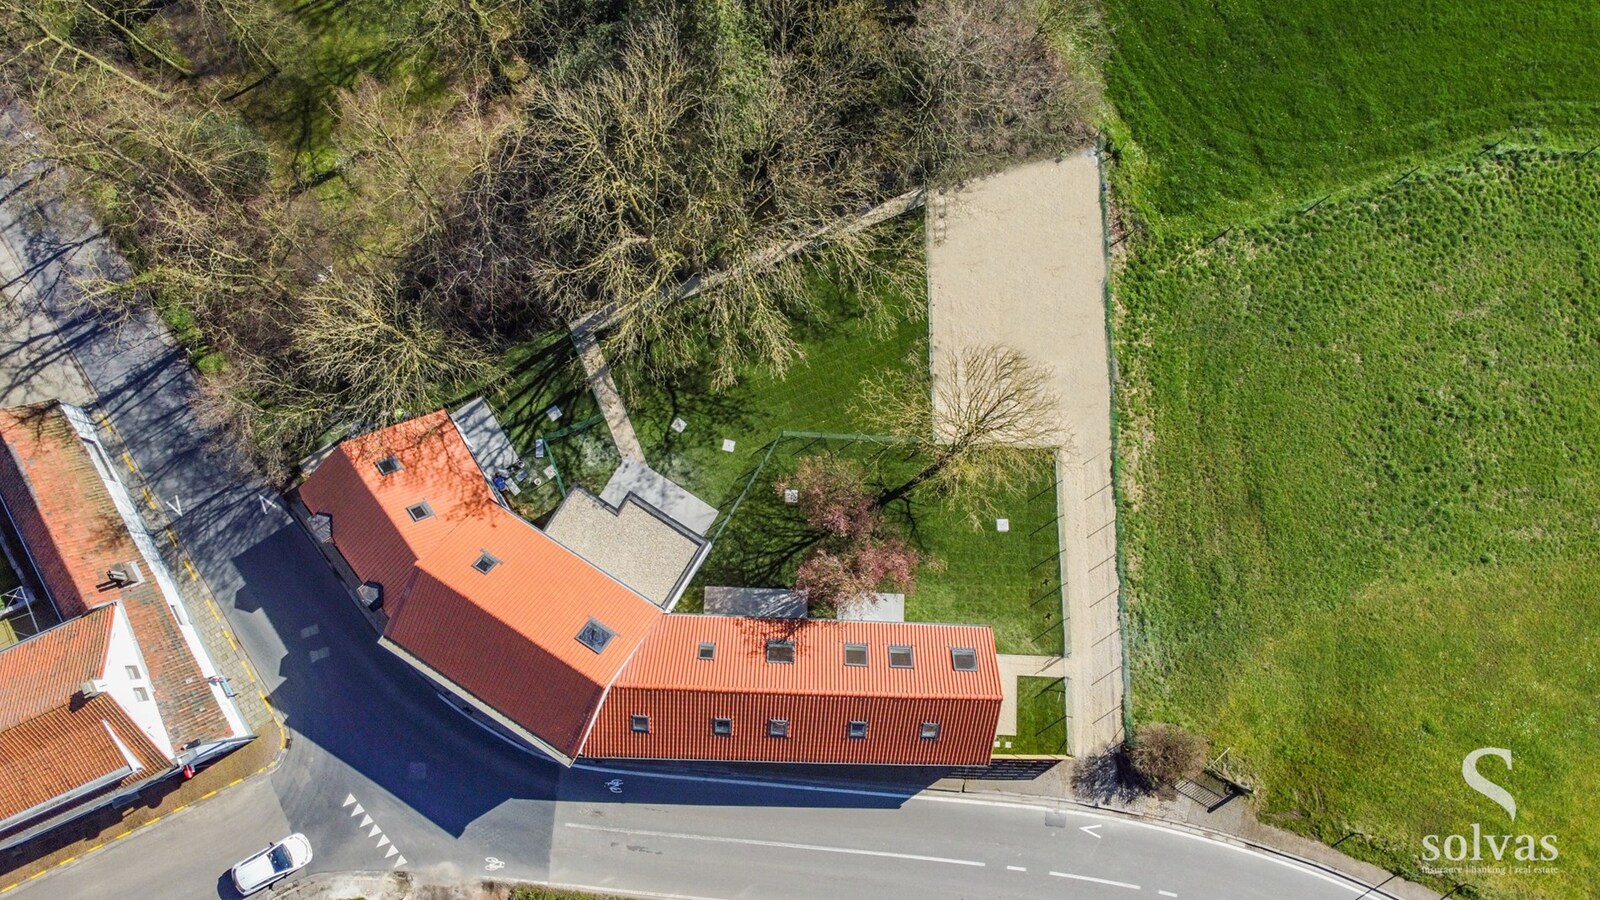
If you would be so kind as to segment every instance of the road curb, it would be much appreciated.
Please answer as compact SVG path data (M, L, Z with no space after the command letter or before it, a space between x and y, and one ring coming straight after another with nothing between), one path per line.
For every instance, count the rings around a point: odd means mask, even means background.
M1231 833L1187 822L1085 802L1071 798L1000 791L969 791L964 788L932 786L927 791L942 794L988 800L1020 806L1068 806L1184 833L1212 841L1279 857L1349 882L1366 890L1363 897L1382 898L1389 900L1413 900L1418 897L1441 898L1437 892L1408 881L1403 882L1407 887L1406 895L1395 894L1335 866Z

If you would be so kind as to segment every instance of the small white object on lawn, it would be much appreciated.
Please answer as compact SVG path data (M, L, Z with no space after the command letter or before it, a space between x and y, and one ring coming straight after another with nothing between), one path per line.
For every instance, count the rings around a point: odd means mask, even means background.
M554 478L556 473L555 465L548 465L544 468L543 473L546 478Z
M671 427L674 432L681 433L687 428L687 422L680 417L675 417L671 423Z
M558 405L553 405L546 411L546 415L549 420L554 421L558 420L562 416L562 411Z
M784 490L784 499L787 504L797 504L799 497L799 489L789 488Z
M1009 532L1010 524L1008 518L997 518L995 526L997 531L1002 533Z
M725 452L731 453L735 451L736 443L733 439L724 439L722 442L722 450Z

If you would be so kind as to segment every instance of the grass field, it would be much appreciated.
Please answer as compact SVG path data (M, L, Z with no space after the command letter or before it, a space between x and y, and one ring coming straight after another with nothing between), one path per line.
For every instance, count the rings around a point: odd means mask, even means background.
M1122 441L1136 718L1173 720L1207 733L1259 782L1268 819L1330 842L1358 830L1341 848L1414 874L1422 835L1484 831L1557 835L1562 849L1559 874L1470 876L1493 896L1571 898L1600 882L1600 839L1589 807L1600 786L1593 764L1600 736L1600 631L1600 366L1600 160L1527 153L1484 158L1470 167L1418 176L1398 187L1237 233L1205 250L1198 238L1158 237L1139 243L1119 281ZM1516 767L1491 772L1518 800L1515 823L1461 781L1462 756L1483 746L1511 748Z
M679 608L698 610L704 585L788 585L809 541L795 508L782 504L772 486L803 454L833 452L858 456L885 482L914 474L923 462L881 444L785 439L752 483L752 476L783 431L867 434L870 426L853 415L851 407L866 379L893 368L927 371L926 292L888 293L882 301L896 313L888 329L871 324L858 315L864 300L818 276L813 314L798 326L805 357L782 376L754 367L732 388L715 389L695 374L672 380L652 379L623 363L618 384L650 465L718 508L726 520L713 551ZM918 548L940 563L924 573L918 591L907 600L907 620L993 625L1002 652L1056 654L1062 651L1059 592L1040 600L1058 580L1053 471L1049 455L1041 452L1037 472L1001 503L1013 519L1010 533L973 529L966 512L918 495L888 511ZM750 488L735 517L726 518L748 484ZM678 417L688 425L680 434L669 426ZM724 438L736 442L732 453L721 450ZM921 227L910 221L893 227Z
M1377 179L1390 180L1426 157L1494 141L1507 134L1523 142L1589 146L1600 140L1600 72L1593 49L1600 44L1600 7L1585 0L1427 0L1421 3L1232 0L1198 4L1187 0L1106 0L1115 49L1108 64L1108 92L1125 127L1114 127L1125 165L1119 173L1119 197L1156 221L1197 227L1242 224L1282 208Z

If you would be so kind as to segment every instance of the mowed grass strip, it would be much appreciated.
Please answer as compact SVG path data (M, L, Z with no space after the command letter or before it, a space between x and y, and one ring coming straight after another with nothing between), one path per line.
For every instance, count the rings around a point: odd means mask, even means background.
M1421 3L1243 0L1199 4L1188 0L1108 0L1106 9L1114 46L1107 70L1108 94L1126 127L1113 127L1126 167L1119 174L1119 196L1156 221L1216 229L1376 179L1391 180L1412 165L1441 152L1458 153L1509 134L1523 142L1589 146L1600 139L1600 67L1593 64L1600 41L1600 6L1586 0L1427 0Z
M1475 874L1470 880L1502 897L1570 897L1600 882L1589 798L1596 796L1600 617L1600 319L1600 163L1550 155L1505 155L1235 235L1204 250L1197 239L1158 238L1141 245L1119 281L1122 435L1128 480L1123 514L1130 573L1130 647L1137 719L1175 721L1207 734L1260 782L1268 819L1331 842L1354 830L1374 836L1341 846L1415 875L1424 835L1485 831L1559 836L1559 874ZM1515 769L1491 774L1518 798L1516 822L1462 783L1462 756L1482 746L1511 748Z

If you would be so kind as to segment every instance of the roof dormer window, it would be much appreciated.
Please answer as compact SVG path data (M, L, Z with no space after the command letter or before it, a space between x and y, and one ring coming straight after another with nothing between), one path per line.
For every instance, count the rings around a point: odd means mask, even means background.
M575 638L582 644L598 654L602 652L615 635L613 631L595 619L591 617Z
M771 639L766 642L766 663L793 664L796 658L794 641L790 640Z
M889 668L913 669L913 648L908 645L890 645L888 650Z
M397 458L392 454L384 457L376 461L375 465L380 474L385 477L401 471L403 467Z
M952 668L957 671L976 671L978 666L975 648L951 647Z
M433 517L434 513L429 504L424 500L407 507L406 511L409 517L412 522L418 522Z
M481 550L479 558L472 564L473 568L483 574L487 574L502 562L499 558L495 557L486 550Z

